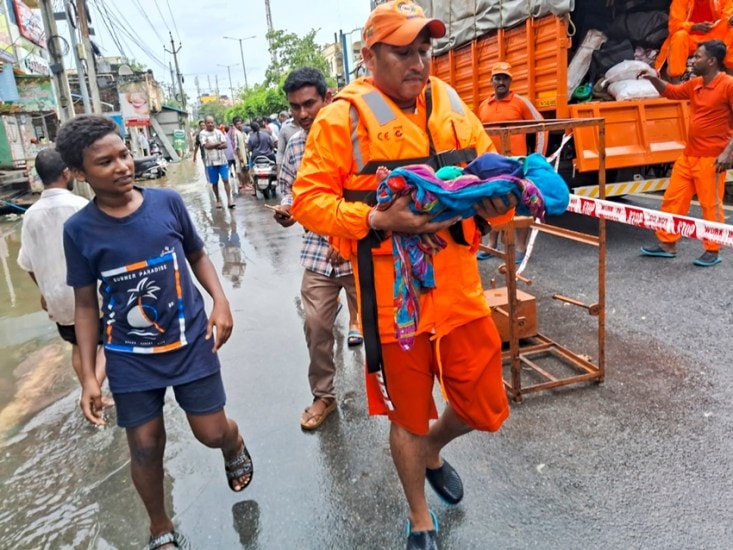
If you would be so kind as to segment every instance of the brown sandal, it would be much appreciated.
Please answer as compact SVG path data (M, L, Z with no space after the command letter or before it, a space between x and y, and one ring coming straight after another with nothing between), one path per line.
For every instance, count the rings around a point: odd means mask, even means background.
M301 416L300 423L302 429L308 431L313 431L320 427L329 415L336 409L337 403L335 398L327 398L319 397L314 399L313 403L308 407L306 408ZM319 401L325 406L321 413L315 414L311 412L311 408Z

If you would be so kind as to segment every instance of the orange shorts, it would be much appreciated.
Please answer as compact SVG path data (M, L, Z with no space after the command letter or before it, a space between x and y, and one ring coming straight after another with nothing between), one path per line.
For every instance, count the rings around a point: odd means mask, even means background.
M431 341L431 334L422 334L418 336L412 349L405 353L396 342L382 345L384 373L367 374L367 392L370 415L386 414L390 421L417 435L427 435L430 420L438 417L433 395L434 380L441 377L439 370L440 363L444 393L459 418L471 428L484 431L497 431L510 412L502 378L501 343L497 330L491 317L483 317L458 328L439 340Z

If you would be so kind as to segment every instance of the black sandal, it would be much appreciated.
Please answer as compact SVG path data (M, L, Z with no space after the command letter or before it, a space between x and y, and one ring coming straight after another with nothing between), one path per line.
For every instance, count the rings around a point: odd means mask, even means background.
M172 544L177 548L180 548L180 539L178 533L175 531L170 531L159 535L155 538L151 535L147 546L147 550L155 550L162 547L167 545Z
M252 460L244 441L240 438L242 449L235 457L230 460L225 460L225 470L229 486L232 491L239 492L245 489L251 483L253 476L253 465ZM248 481L239 489L234 489L234 482L244 475L249 475Z

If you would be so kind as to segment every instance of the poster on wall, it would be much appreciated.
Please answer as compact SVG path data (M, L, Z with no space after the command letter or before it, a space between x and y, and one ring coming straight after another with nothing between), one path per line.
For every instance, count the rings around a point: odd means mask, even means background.
M13 0L18 27L21 35L41 47L46 48L45 34L41 16L40 10L30 8L21 0Z
M6 14L0 5L0 61L5 61L13 64L17 59L13 53L13 49L12 45L13 43Z
M128 82L120 82L118 85L120 106L120 110L126 126L131 127L150 126L150 110L147 86L146 81L130 81Z

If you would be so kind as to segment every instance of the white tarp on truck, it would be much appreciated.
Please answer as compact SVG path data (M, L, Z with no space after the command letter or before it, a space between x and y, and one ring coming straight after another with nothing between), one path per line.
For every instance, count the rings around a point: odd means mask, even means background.
M483 35L501 28L510 28L532 17L536 18L551 14L562 16L574 11L575 0L416 0L429 17L441 19L447 26L446 37L435 41L433 53L439 55L449 50L463 45Z

